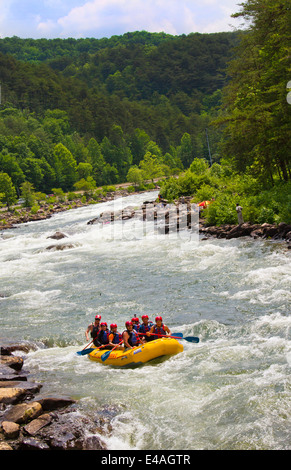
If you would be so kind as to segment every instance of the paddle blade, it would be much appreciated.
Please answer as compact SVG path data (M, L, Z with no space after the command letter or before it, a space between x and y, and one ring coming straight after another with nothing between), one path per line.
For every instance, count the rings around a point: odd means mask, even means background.
M183 339L189 342L196 343L200 342L199 341L199 338L197 337L184 337Z
M107 351L109 352L105 352L101 357L102 362L104 362L109 356L111 352L112 351Z
M183 333L173 333L174 338L175 337L178 337L183 338Z
M77 352L78 355L83 355L81 356L88 354L94 350L96 348L87 348L89 349L85 349Z

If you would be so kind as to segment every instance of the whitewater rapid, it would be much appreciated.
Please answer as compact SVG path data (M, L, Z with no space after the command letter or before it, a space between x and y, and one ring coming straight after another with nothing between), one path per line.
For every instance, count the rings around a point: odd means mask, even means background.
M36 380L43 382L42 393L64 393L78 400L79 412L91 415L98 410L107 410L106 418L110 423L103 439L110 449L290 449L291 414L290 393L291 344L290 293L291 268L290 254L283 243L245 238L229 240L201 240L186 233L167 236L144 230L142 221L132 220L110 224L87 225L89 220L122 202L114 201L60 213L45 221L27 223L14 230L2 231L0 241L0 337L12 340L28 340L37 346L27 355L25 363ZM186 336L200 336L198 345L183 341L184 351L177 356L136 369L117 370L90 361L87 356L79 356L75 353L86 345L85 330L97 312L106 323L116 322L121 332L126 320L146 313L153 319L158 312L173 332L181 332ZM137 207L145 200L156 197L155 192L126 198L126 205ZM70 247L62 251L46 249L54 243L69 243ZM68 237L58 241L47 238L58 230Z

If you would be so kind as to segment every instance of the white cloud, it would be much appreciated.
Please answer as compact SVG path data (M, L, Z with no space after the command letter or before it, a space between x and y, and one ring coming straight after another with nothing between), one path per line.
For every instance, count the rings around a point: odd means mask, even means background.
M145 30L152 32L158 32L162 31L172 34L188 34L192 32L210 32L231 30L230 25L236 22L229 16L238 10L236 0L206 0L202 2L197 0L90 0L72 8L67 13L56 20L48 19L39 23L38 31L46 35L55 34L65 37L78 37L91 35L97 37L104 35L121 34L128 31Z
M211 32L231 30L230 24L239 26L239 20L231 19L231 14L236 12L240 9L239 4L242 0L0 0L0 35L28 37L109 37L115 34L119 35L129 31L144 30L151 32L164 32L175 35L186 34L193 32Z

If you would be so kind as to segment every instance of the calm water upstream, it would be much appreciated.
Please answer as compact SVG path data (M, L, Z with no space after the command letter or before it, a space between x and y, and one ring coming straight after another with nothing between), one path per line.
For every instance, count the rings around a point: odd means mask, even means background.
M291 449L291 443L291 349L290 284L291 276L290 253L284 244L246 238L233 240L199 240L190 237L143 234L142 223L131 220L114 224L114 237L111 225L87 225L88 221L104 210L111 209L112 201L58 214L47 220L23 225L14 230L2 232L0 240L0 280L0 337L15 340L25 339L39 345L26 356L25 366L36 380L43 383L42 393L65 394L78 400L80 413L91 414L108 405L113 409L112 422L105 440L109 449L171 449ZM90 361L87 356L79 356L75 353L87 344L84 331L98 311L104 321L117 323L121 331L126 320L147 313L153 319L158 312L174 332L181 332L186 336L199 336L200 341L197 345L183 341L184 352L163 362L151 363L137 369L118 370ZM136 206L157 194L151 193L126 198L127 205ZM62 251L47 251L49 244L73 243L73 248ZM59 229L69 237L59 241L46 238ZM131 239L133 222L136 236Z

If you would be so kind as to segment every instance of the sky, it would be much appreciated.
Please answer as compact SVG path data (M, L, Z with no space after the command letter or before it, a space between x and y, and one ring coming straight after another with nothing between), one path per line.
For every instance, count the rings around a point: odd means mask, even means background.
M174 35L188 34L192 32L208 33L230 31L240 27L241 20L231 18L231 14L240 11L239 5L243 0L0 0L0 38L16 36L23 38L71 38L91 37L98 38L109 37L135 31L162 32Z

